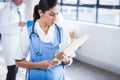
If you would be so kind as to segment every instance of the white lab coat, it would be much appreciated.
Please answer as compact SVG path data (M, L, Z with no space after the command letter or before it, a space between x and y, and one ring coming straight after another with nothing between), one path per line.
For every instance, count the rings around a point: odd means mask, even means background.
M5 59L6 65L10 66L11 65L15 65L14 56L16 54L17 54L15 50L18 50L15 48L19 45L17 45L20 37L19 38L21 31L21 27L18 26L19 20L19 16L18 14L15 6L12 7L11 4L9 4L0 11L0 33L2 34L1 43L3 48L2 53L3 54Z
M58 16L57 17L56 23L59 27L63 27L63 23L64 19L61 13L59 12Z

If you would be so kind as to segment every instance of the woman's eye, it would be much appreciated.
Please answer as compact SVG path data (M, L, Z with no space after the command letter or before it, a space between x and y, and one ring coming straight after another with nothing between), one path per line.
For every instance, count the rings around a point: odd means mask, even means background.
M50 16L54 16L54 14L50 14Z

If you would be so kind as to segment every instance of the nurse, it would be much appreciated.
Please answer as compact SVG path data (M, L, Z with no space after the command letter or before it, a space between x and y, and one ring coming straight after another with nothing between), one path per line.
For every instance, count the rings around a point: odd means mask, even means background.
M23 0L10 0L10 3L6 6L0 11L0 32L2 36L1 41L1 43L3 48L2 52L3 50L2 54L3 52L4 57L7 67L8 70L6 80L16 80L16 74L18 70L16 66L14 58L15 54L17 54L16 52L16 48L19 40L19 36L21 31L21 27L23 27L27 24L23 21L24 18L23 13L22 13L20 8L18 7L22 4Z
M55 25L57 14L58 16L58 1L56 0L40 0L38 7L38 10L37 10L39 14L38 16L36 15L36 17L34 21L34 24L29 24L28 28L25 30L23 32L20 39L21 39L18 45L22 45L21 46L17 48L18 54L15 58L17 66L25 68L27 68L27 71L26 80L65 80L65 65L68 65L72 63L72 57L74 56L68 56L67 53L62 52L63 49L71 42L70 39L69 34L64 31L63 27L61 27L56 24ZM59 63L58 65L58 61L52 61L55 57L61 61L60 65ZM28 53L29 55L30 61L26 60ZM69 53L73 53L74 55L74 51Z

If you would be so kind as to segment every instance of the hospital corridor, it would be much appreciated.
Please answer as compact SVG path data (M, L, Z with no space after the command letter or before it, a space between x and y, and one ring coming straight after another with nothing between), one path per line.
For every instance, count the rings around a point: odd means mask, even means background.
M120 22L120 0L52 0L0 0L0 80L11 80L15 77L13 80L41 80L100 80L120 80ZM17 75L13 77L12 74ZM9 70L11 73L8 74Z

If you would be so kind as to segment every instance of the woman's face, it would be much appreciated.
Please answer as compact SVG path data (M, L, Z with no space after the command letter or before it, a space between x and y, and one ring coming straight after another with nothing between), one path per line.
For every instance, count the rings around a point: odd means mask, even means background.
M56 18L58 14L58 5L56 5L56 6L48 10L44 13L42 13L41 18L47 25L51 25L55 24Z

